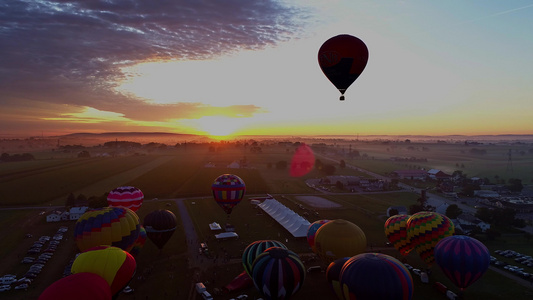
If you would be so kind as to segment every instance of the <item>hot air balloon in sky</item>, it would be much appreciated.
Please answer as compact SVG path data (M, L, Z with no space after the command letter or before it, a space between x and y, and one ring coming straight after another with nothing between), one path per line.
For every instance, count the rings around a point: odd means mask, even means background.
M400 253L401 255L405 256L413 249L409 242L407 235L407 221L411 215L394 215L387 219L384 226L385 234L387 238Z
M252 267L252 278L255 286L265 299L269 300L278 299L289 299L300 290L305 279L305 268L298 255L287 249L276 247L272 247L267 249L256 258Z
M243 252L242 261L244 269L248 275L252 276L252 267L253 263L257 256L264 252L267 249L273 247L278 247L286 249L288 248L282 243L278 241L274 240L259 240L254 242L253 242L247 246Z
M379 299L382 300L408 300L412 298L413 294L413 281L408 269L398 260L390 256L379 253L364 253L350 258L343 265L340 276L340 282L343 293L344 299L371 300Z
M345 257L336 260L328 265L326 272L326 278L333 290L337 296L338 299L342 300L344 299L343 294L343 292L340 283L340 276L342 268L345 265L343 264L351 258L349 257Z
M365 251L367 246L366 236L362 230L356 225L348 221L341 219L337 219L326 223L319 228L315 237L315 246L319 257L324 263L328 264L340 258L353 256L361 253Z
M444 273L457 287L463 290L483 276L490 264L490 253L486 246L478 240L465 235L457 235L444 238L437 243L434 250L434 256L436 262Z
M126 207L130 209L135 212L141 207L144 197L144 196L141 190L135 187L129 186L119 187L114 189L110 191L107 197L107 201L109 206L121 206Z
M71 272L74 274L86 272L92 273L100 276L106 280L110 287L112 295L117 295L130 281L135 274L136 266L135 258L127 252L119 248L110 246L98 246L90 249L77 256L72 265Z
M435 212L429 212L419 212L412 215L407 222L407 232L409 241L419 255L430 268L434 261L434 249L437 243L444 238L453 235L455 230L453 223L448 217Z
M315 157L311 147L305 144L301 144L296 150L291 160L290 169L290 175L293 177L300 177L305 175L309 173L313 168L315 161Z
M160 250L166 244L173 234L176 229L177 225L177 220L175 214L168 210L155 210L145 216L143 225L146 231L147 236Z
M347 34L341 34L327 40L320 48L318 54L318 59L319 65L325 75L340 92L341 94L340 100L344 100L344 94L350 85L358 78L365 68L368 60L369 54L368 50L364 42L358 38Z
M147 237L147 234L145 229L144 226L141 225L140 227L139 234L137 239L134 243L132 248L129 252L135 257L139 254L146 241Z
M331 220L319 220L310 224L308 228L307 235L307 241L313 252L316 253L315 240L316 233L321 226L330 221Z
M39 296L38 300L70 300L74 299L79 300L111 300L112 296L110 287L107 281L97 274L86 272L81 272L64 277L56 281L46 288Z
M140 228L139 219L135 212L125 207L107 207L88 211L77 220L74 231L74 237L80 251L84 251L90 248L102 245L107 245L114 246L129 252L138 237Z
M223 174L216 178L211 186L214 199L217 203L228 215L228 218L231 213L233 208L241 201L244 196L246 188L244 181L239 177L235 175L231 174Z

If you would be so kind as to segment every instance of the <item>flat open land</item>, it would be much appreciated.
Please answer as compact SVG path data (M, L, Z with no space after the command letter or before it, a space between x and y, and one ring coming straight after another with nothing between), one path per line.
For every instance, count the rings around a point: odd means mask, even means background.
M75 154L37 153L35 161L0 163L0 238L3 242L0 252L0 274L15 274L21 277L30 266L19 263L31 245L41 235L53 235L61 225L69 228L57 251L27 290L11 290L0 294L2 299L36 299L45 288L63 276L64 269L78 251L71 235L76 222L70 221L47 223L45 218L52 210L63 210L68 195L101 196L116 186L132 185L141 189L145 195L145 201L137 213L142 223L144 216L156 209L168 209L177 216L179 225L171 239L161 251L148 239L137 258L137 272L130 285L135 291L130 295L122 294L117 299L195 299L191 288L197 280L204 282L211 293L223 287L244 270L241 261L242 250L251 242L261 239L277 239L300 255L306 267L317 266L326 267L312 252L305 238L295 238L274 220L251 203L249 199L270 194L289 208L313 222L320 219L345 219L359 226L367 237L367 251L379 251L401 259L418 268L426 267L414 251L403 259L394 248L387 247L383 229L387 207L399 205L407 207L415 203L419 195L408 191L361 193L338 191L323 193L306 185L305 180L320 178L326 175L315 169L301 177L291 177L287 169L277 168L276 164L281 161L290 162L297 145L272 143L260 144L262 152L252 152L246 146L230 144L210 144L145 151L129 151L113 157L76 158ZM344 161L349 165L383 175L397 169L424 168L440 168L450 173L458 169L471 176L487 177L492 180L523 178L523 184L532 183L533 155L529 145L477 145L350 142L346 141L328 145L313 146L314 151L324 163L332 163L323 157ZM500 273L489 270L484 277L466 290L465 297L471 299L529 299L533 291ZM217 176L225 173L233 173L244 179L247 189L245 197L229 216L212 199L210 185ZM335 299L323 272L308 273L303 289L291 299ZM517 234L510 237L501 237L494 241L483 240L492 252L497 249L518 249L525 254L533 255L529 240ZM240 239L216 241L208 225L213 222L221 224L232 223ZM414 299L446 299L441 294L415 276ZM453 290L458 291L436 266L432 266L431 282L440 281ZM180 216L180 200L191 220L195 239L187 232ZM215 299L229 299L243 293L253 298L260 296L253 286L245 290L215 297ZM336 175L369 176L364 172L355 168L342 168L336 163ZM209 257L197 253L200 242L206 242L209 247ZM418 157L419 161L391 161L390 157ZM486 154L474 154L469 150L474 147L486 150ZM245 164L246 168L231 168L227 166L234 162ZM359 151L359 157L348 156L349 149ZM106 149L89 148L89 152L100 153ZM512 154L511 169L508 156L509 148ZM30 232L32 238L23 237Z

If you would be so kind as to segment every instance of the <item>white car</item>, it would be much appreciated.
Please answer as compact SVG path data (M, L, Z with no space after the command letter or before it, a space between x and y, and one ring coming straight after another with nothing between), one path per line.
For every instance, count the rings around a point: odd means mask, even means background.
M24 284L17 285L14 289L26 289L30 286L29 285L24 283Z
M7 291L11 289L11 286L9 285L3 285L1 286L0 287L0 292Z

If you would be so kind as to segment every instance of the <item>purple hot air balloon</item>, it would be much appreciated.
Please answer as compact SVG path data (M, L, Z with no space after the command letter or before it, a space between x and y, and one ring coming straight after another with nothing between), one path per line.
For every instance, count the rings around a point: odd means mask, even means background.
M434 255L436 262L447 277L459 288L463 290L479 279L483 275L490 265L490 253L486 246L476 239L462 235L457 235L444 238L435 246Z

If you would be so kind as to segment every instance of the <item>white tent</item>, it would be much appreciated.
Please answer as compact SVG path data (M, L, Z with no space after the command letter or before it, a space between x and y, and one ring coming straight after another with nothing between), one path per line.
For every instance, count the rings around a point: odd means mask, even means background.
M262 210L268 214L274 219L295 237L305 237L307 234L307 230L310 224L311 223L295 212L285 206L276 200L272 198L273 199L266 199L262 204L258 205Z

